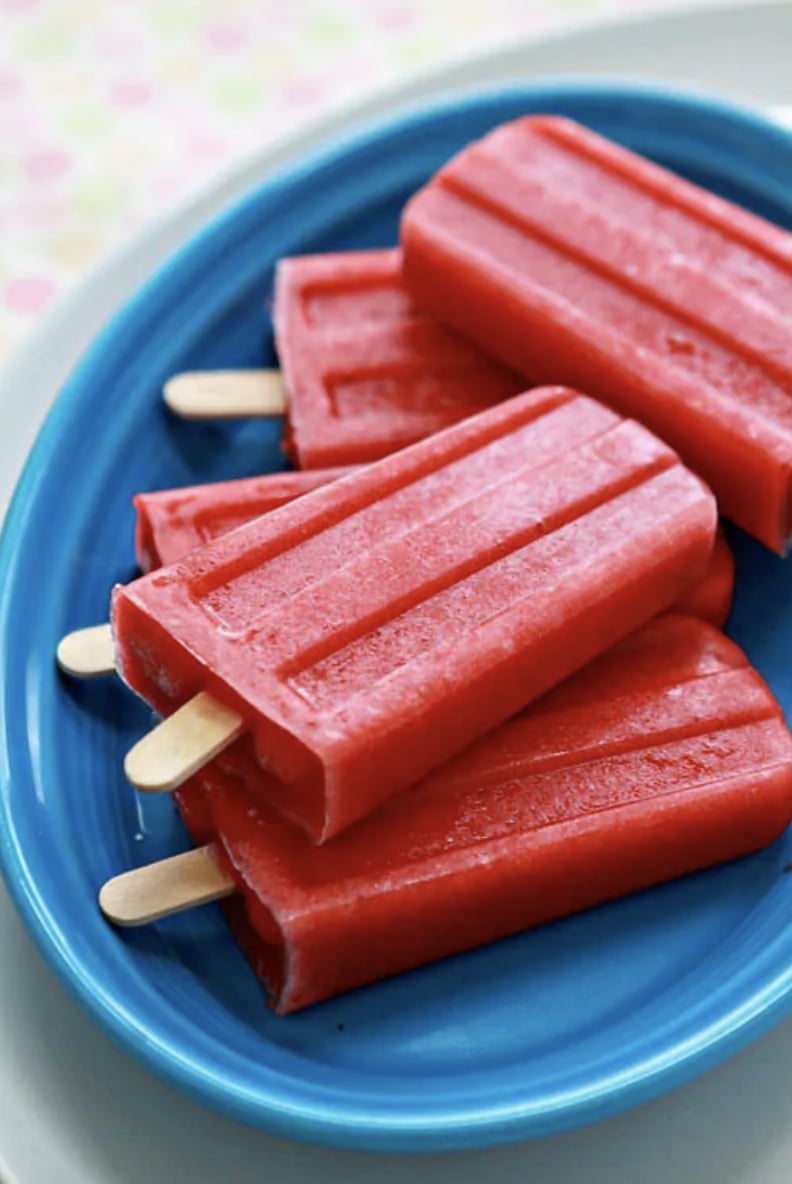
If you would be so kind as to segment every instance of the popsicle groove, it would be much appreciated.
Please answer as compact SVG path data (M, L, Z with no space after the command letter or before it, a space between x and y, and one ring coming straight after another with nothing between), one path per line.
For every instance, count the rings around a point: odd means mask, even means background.
M517 781L504 780L495 790L491 785L482 793L472 787L460 798L449 795L446 814L436 809L444 803L432 797L432 826L422 827L419 816L414 835L403 835L401 845L413 840L417 850L410 868L412 884L437 878L437 858L443 856L446 874L469 873L471 848L502 840L516 849L533 846L536 837L582 817L591 821L603 813L681 794L692 797L717 785L739 784L761 763L761 779L789 768L789 736L778 719L758 727L748 727L723 734L721 740L732 741L722 769L718 768L719 753L711 752L709 763L688 781L689 768L682 768L682 762L695 751L683 745L670 749L671 764L658 774L649 762L630 760L630 753L585 765L580 774L590 773L586 781L585 804L582 812L580 777L571 766L557 779L555 774L540 774ZM381 890L390 869L385 860L373 887L370 860L361 866L355 879L369 891ZM629 780L631 790L607 789L609 778ZM447 854L468 832L476 835L459 853ZM488 828L485 821L491 812L500 818L499 824ZM382 810L383 824L392 817L387 810ZM498 854L492 849L487 858L492 861ZM680 790L680 773L687 778ZM236 867L239 876L244 879L244 869ZM678 762L677 776L672 765Z
M567 143L553 129L533 126L529 134L518 126L506 129L489 141L489 153L499 145L508 146L509 163L521 170L524 166L533 178L580 203L580 208L597 208L668 249L691 254L705 273L715 271L727 279L732 287L741 289L763 308L773 310L792 299L792 259L765 249L759 254L740 240L735 242L693 208L647 184L639 176L634 184L593 142L584 147L576 138Z
M606 500L582 518L571 515L566 525L534 537L525 545L468 574L464 585L452 584L392 619L385 613L383 623L369 630L338 646L339 634L318 641L310 651L305 633L295 641L300 648L293 664L284 664L282 670L292 688L316 709L337 704L340 696L359 693L361 685L370 704L378 690L385 690L413 659L430 681L443 682L442 666L446 663L448 681L453 685L453 663L460 658L448 652L454 638L462 634L481 636L511 604L530 605L555 566L567 565L570 580L579 574L584 579L592 541L609 516L623 524L625 540L630 536L630 516L639 504L636 496L643 492L641 511L650 513L649 500L673 497L671 485L664 487L657 479L676 475L669 467L610 501ZM417 695L418 669L412 674Z
M450 479L445 485L445 499L437 499L428 513L429 495L419 482L398 506L403 518L402 528L386 538L377 528L379 513L360 537L345 535L308 556L304 545L295 547L276 568L272 563L266 574L271 587L288 597L293 608L289 622L280 622L275 645L283 651L292 636L301 648L308 648L311 628L329 629L334 621L332 605L353 606L356 620L364 603L368 620L379 619L386 605L392 610L403 601L401 588L407 588L416 604L432 595L432 581L463 578L500 559L510 547L517 548L564 525L573 517L593 511L610 495L618 496L672 466L676 458L635 425L622 425L598 433L567 453L540 466L528 446L515 463L483 469L481 483L472 491ZM263 604L255 599L258 573L245 571L234 582L206 599L209 609L226 627L237 628L249 641L265 634L273 614L272 596Z
M471 364L484 373L492 370L502 377L509 373L482 356L481 352L438 322L423 321L391 327L378 325L368 326L365 335L359 329L330 330L307 333L304 347L295 359L295 368L300 371L304 363L306 372L351 373L372 377L410 375L420 372L452 369L463 372Z
M720 261L728 268L732 260L739 258L739 245L747 249L742 257L751 263L754 251L771 263L772 272L783 271L792 279L792 252L786 233L769 225L748 211L733 205L715 194L693 186L682 177L674 175L673 184L665 171L648 159L631 154L617 144L587 131L583 144L580 128L571 121L557 118L545 119L540 118L531 120L533 134L558 146L578 159L594 163L624 184L625 190L638 189L640 193L656 200L664 209L681 211L697 227L705 228L712 235L710 242L716 250L722 246L730 256ZM723 234L718 224L719 219L728 224L730 233L739 241L736 253L734 243Z
M369 646L377 633L379 658L397 641L392 658L401 665L430 644L430 638L444 633L444 624L417 626L421 615L435 616L437 599L454 587L477 577L491 578L491 570L510 556L524 555L532 544L595 512L607 503L626 496L676 465L674 456L665 451L648 456L644 464L625 472L618 452L604 461L596 441L540 472L528 465L521 474L510 474L508 496L503 498L503 481L415 532L381 545L367 555L365 565L353 563L303 591L294 599L295 616L279 628L276 644L281 654L288 655L279 668L304 695L309 686L331 695L336 684L329 662L333 660L338 675L354 646ZM517 529L512 528L515 501L535 490L539 474L545 477L545 486ZM632 446L633 424L628 430L616 429L606 439L626 435L625 453ZM265 626L257 626L247 636L252 643L265 635ZM350 603L359 608L348 625ZM338 605L345 609L343 618L334 618ZM476 618L473 604L468 609L469 620ZM437 557L442 555L443 565L438 570Z
M361 430L371 426L372 418L393 419L393 405L401 406L411 417L411 431L423 430L428 435L458 421L464 409L471 414L482 411L499 398L505 398L514 393L514 384L509 380L492 383L491 367L479 370L483 382L472 392L478 374L474 366L436 366L430 374L416 367L386 374L328 374L324 383L329 413L336 419L346 420L355 416L366 416L366 424L361 425ZM459 394L459 379L465 378L464 394Z
M658 230L640 207L620 221L612 200L598 202L595 194L584 188L568 197L569 186L555 190L547 177L514 161L493 160L491 146L483 145L480 151L495 184L503 182L502 207L518 220L526 214L537 232L559 247L557 228L560 221L564 226L563 242L587 264L607 277L616 276L622 283L673 315L687 314L697 320L702 330L728 347L733 340L760 364L767 352L777 367L785 366L786 376L790 371L788 324L780 310L792 308L792 276L774 271L765 296L757 291L756 260L751 274L734 270L733 253L725 241L711 260L693 238L688 254L684 237L674 240ZM530 192L530 211L521 203ZM515 186L521 191L517 203L513 197ZM475 187L481 193L481 178L476 178ZM696 224L692 227L699 236L702 229Z
M569 707L546 714L528 714L505 726L498 740L504 753L502 762L487 763L485 771L475 766L462 777L475 777L484 786L497 784L505 779L550 773L635 752L647 752L667 744L687 741L778 718L764 689L748 669L728 670L660 686L636 703L634 693L607 697L604 701ZM508 754L510 743L518 756ZM448 778L449 788L459 783ZM635 733L640 734L640 742L636 743Z
M295 500L303 494L351 473L354 468L289 472L214 484L138 495L135 502L138 517L136 533L136 552L141 570L147 572L156 567L180 561L193 549L261 515ZM731 603L732 585L719 569L727 569L733 562L726 540L719 534L704 579L680 599L677 611L703 617L719 625L725 620ZM706 604L704 613L695 597L700 587L711 583L713 575L723 579L723 585L718 587L718 603Z
M502 219L522 234L532 237L609 284L618 285L658 312L676 320L683 332L683 320L696 326L703 337L752 364L778 382L792 383L792 349L788 323L762 302L758 306L746 289L710 273L675 249L665 246L633 226L628 231L586 196L576 193L576 200L567 199L562 192L548 187L547 179L513 163L493 160L484 145L478 152L471 150L471 163L475 162L476 174L452 173L443 179L444 186L495 219ZM792 308L792 282L781 298ZM698 297L690 302L691 289Z
M783 721L772 718L717 732L713 735L698 734L653 747L629 750L582 763L581 770L599 790L588 797L586 814L591 816L615 806L629 806L650 794L653 798L680 792L680 785L684 785L686 795L738 777L762 763L764 773L789 765L789 736ZM529 775L535 831L559 824L579 810L580 774L569 768ZM611 786L602 785L597 766L606 767ZM519 826L519 816L513 820Z
M499 838L510 842L522 826L534 835L561 825L580 814L580 779L587 782L585 817L591 819L613 808L627 808L649 798L653 800L683 792L688 796L743 777L761 762L764 775L789 766L788 734L780 721L774 720L720 732L702 744L702 736L670 743L666 748L629 751L583 763L578 771L573 765L565 769L530 774L524 779L511 785L507 778L467 797L463 809L455 817L443 819L449 841L495 804L505 819L500 826L486 829L477 836L477 843L483 844ZM430 864L425 873L431 874Z
M444 360L435 356L430 366L419 358L385 368L373 365L356 367L353 358L345 353L343 366L333 366L333 359L326 358L327 369L323 376L323 386L329 414L345 421L345 430L353 431L353 420L359 418L361 432L368 429L367 416L373 413L392 414L395 406L416 419L409 432L416 431L418 422L426 425L426 435L430 434L432 425L449 426L460 419L465 408L472 414L516 393L520 383L507 371L498 372L493 364L457 357ZM394 425L394 435L400 430L408 437L406 425L399 430Z
M482 236L497 247L497 261L488 258L487 270L496 271L504 287L519 284L526 295L530 291L535 315L561 316L572 326L581 353L596 355L602 343L609 352L618 351L625 366L635 366L637 377L642 380L661 367L665 381L671 367L678 393L684 391L692 408L701 400L696 383L703 381L722 405L722 414L726 422L743 412L762 415L768 432L782 448L789 449L788 431L792 430L792 402L790 390L770 376L765 369L719 343L684 319L667 314L655 303L640 298L622 283L597 273L567 253L536 237L445 185L440 189L426 194L425 206L436 220L438 241L448 232L473 241ZM566 381L577 384L616 403L619 388L600 392L577 371L576 347L567 344L567 352L554 362L553 372ZM537 377L544 377L548 361L532 348L536 341L526 332L526 368L532 367ZM734 394L735 387L745 392L744 400ZM642 352L639 366L636 345ZM574 293L574 302L564 293Z
M137 514L135 545L137 562L143 572L185 557L192 550L242 525L248 524L252 519L294 501L296 497L321 487L354 471L352 467L336 468L326 470L288 472L216 483L181 488L175 496L173 490L156 491L137 495L133 500ZM165 554L161 554L160 545L164 535L168 540ZM209 491L211 505L205 505Z
M417 323L426 320L395 277L384 276L363 281L357 276L350 276L344 284L342 276L335 275L325 282L318 278L305 284L301 293L301 305L306 326L321 331L355 330L361 323L372 326L402 324L406 318ZM394 251L385 261L389 268L394 266ZM285 259L280 265L287 273L292 263ZM361 310L361 294L366 297Z
M291 394L285 429L286 451L303 467L372 462L522 391L525 382L415 307L402 282L400 251L393 249L298 257L281 261L276 270L273 314L277 350L287 387ZM418 385L418 369L425 380Z
M217 562L209 573L201 572L199 555L190 566L198 569L190 578L190 593L205 604L231 629L247 621L247 607L241 617L229 610L226 602L243 589L247 571L268 562L269 604L284 595L295 596L303 583L324 576L342 562L352 562L380 539L387 524L392 538L395 523L403 522L402 535L427 516L429 503L435 515L461 500L456 476L462 472L477 480L481 492L502 481L506 473L524 464L504 448L501 435L496 431L462 442L437 466L429 448L419 464L406 464L383 486L374 502L358 489L346 499L326 489L324 498L314 495L311 514L305 502L289 510L292 525L275 532L267 519L243 529L261 539L251 546L244 572L239 573L232 546L228 563ZM559 390L542 404L539 414L515 425L510 440L524 433L527 457L536 420L547 426L546 434L537 436L533 457L535 464L550 463L565 450L598 434L617 422L612 412L589 403L571 407L571 393ZM295 577L293 566L302 574Z

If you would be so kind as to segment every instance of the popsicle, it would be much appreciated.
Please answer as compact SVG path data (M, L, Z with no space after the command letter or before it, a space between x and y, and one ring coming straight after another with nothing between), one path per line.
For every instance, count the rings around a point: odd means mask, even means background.
M722 530L719 527L710 561L702 579L697 582L672 605L671 612L694 616L718 626L724 626L731 611L734 593L735 575L734 557Z
M792 738L772 694L738 648L712 627L692 618L665 616L650 623L544 698L349 831L319 849L268 806L253 806L242 784L214 770L183 791L204 803L209 824L198 833L199 842L213 835L214 848L120 876L106 886L100 898L107 915L128 925L231 893L229 921L279 1013L290 1012L347 990L701 868L754 851L775 840L792 818Z
M525 382L416 309L402 285L400 252L390 249L297 257L281 260L276 271L273 323L282 372L249 372L193 373L174 377L165 387L166 402L178 413L193 418L238 415L286 413L285 448L292 461L302 469L347 465L375 460L525 389Z
M139 494L133 499L137 513L135 543L138 564L144 573L183 558L193 549L247 522L355 470L347 468L276 473L257 477ZM719 626L725 622L731 609L734 586L734 560L723 531L719 528L709 564L702 579L683 594L670 611L697 616Z
M314 489L354 470L334 469L276 473L263 476L139 494L134 499L137 514L135 543L137 562L144 573L177 561L199 546ZM720 528L704 577L679 598L669 611L697 616L719 626L725 623L731 610L735 576L733 555ZM109 624L79 629L63 637L58 648L58 663L63 672L73 677L86 678L115 673L115 653Z
M136 510L135 549L138 565L144 573L182 558L198 546L341 476L352 470L338 469L271 473L263 476L138 494L133 500ZM110 625L106 623L77 629L63 636L57 648L57 663L62 672L73 678L88 679L115 673L115 653Z
M348 468L278 472L255 477L138 494L134 499L136 514L135 549L138 565L144 573L184 557L193 549L340 477L354 470Z
M491 354L537 381L565 382L587 391L621 413L636 418L669 443L714 490L722 513L779 553L785 552L792 527L792 235L563 118L535 115L503 126L463 151L408 203L402 222L404 277L418 304Z
M272 802L320 842L337 834L667 607L706 570L717 526L714 499L669 448L641 427L564 387L530 391L333 483L207 544L179 562L114 590L112 616L119 673L166 720L127 755L126 774L139 789L171 791L239 738L274 776Z

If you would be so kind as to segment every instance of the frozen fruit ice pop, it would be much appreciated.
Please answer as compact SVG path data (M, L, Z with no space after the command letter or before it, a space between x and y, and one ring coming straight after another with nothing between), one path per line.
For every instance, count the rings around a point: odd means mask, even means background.
M722 530L718 529L715 543L708 566L703 577L697 582L675 602L670 611L691 615L708 621L715 625L724 626L730 614L734 595L735 571L734 557Z
M567 388L532 390L299 499L114 592L112 615L119 672L162 716L207 695L240 722L280 791L275 803L321 842L365 815L671 604L707 568L717 524L712 494L681 465L674 452L644 429Z
M294 463L304 468L345 465L374 460L521 391L526 382L417 309L402 284L400 251L390 249L295 257L282 260L277 267L273 313L276 345L284 370L199 371L173 375L165 385L163 395L170 410L191 420L284 416L284 446Z
M347 468L325 470L295 471L139 494L133 499L137 513L135 543L139 566L144 573L184 558L192 549L354 470ZM703 577L668 610L696 616L718 625L724 624L730 612L734 587L734 559L723 533L719 528L709 563Z
M229 903L231 924L279 1012L290 1012L333 995L657 883L759 849L776 838L792 818L792 737L767 686L735 645L710 625L691 618L665 615L648 624L551 693L338 838L318 849L271 808L254 805L241 783L214 770L183 792L206 803L208 825L195 835L202 844L210 834L218 841L241 894Z
M420 305L500 360L540 381L569 382L643 423L668 442L715 491L722 513L780 553L785 550L792 526L792 235L565 119L537 115L503 126L459 154L408 204L402 223L405 280Z
M295 463L304 468L346 465L374 460L427 436L524 389L526 382L417 310L402 284L400 252L390 249L295 257L282 260L277 267L273 316L276 345L288 398L286 434L287 451Z
M187 556L191 550L348 473L352 469L338 468L321 470L278 472L261 476L137 494L134 500L136 514L135 547L137 562L144 573Z

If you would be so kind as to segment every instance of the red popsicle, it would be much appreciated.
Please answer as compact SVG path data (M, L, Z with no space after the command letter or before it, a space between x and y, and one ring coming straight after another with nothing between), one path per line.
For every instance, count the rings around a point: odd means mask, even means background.
M137 561L143 573L174 562L198 547L261 515L276 509L354 470L344 468L266 474L262 476L138 494L134 499L136 513L135 548Z
M235 528L353 470L336 469L277 473L258 477L138 494L134 500L137 512L136 552L139 565L144 572L175 562L197 547ZM722 531L718 530L711 558L704 576L673 605L670 611L697 616L718 625L724 624L731 609L734 585L734 559Z
M402 223L405 280L421 306L500 360L538 381L567 381L642 422L677 449L683 460L712 486L723 514L783 554L792 525L792 235L564 119L537 115L505 125L458 155L408 205Z
M546 697L348 832L319 849L268 807L255 806L239 782L216 773L184 789L184 801L205 810L194 836L200 844L217 835L240 896L229 902L232 927L280 1013L292 1011L333 995L700 868L751 852L775 840L792 818L792 737L767 686L735 645L710 626L691 618L664 616L647 625Z
M639 426L562 387L529 392L306 496L201 548L182 561L114 591L113 620L120 674L163 716L192 704L135 748L127 760L127 774L141 789L173 789L242 732L277 779L273 802L321 842L365 815L668 606L705 571L717 525L713 498L667 448ZM174 735L189 724L191 757L180 740L171 756ZM206 703L220 707L219 723L206 720Z
M288 396L286 449L296 465L307 468L347 465L375 460L522 391L526 382L473 348L470 344L418 311L402 285L400 253L394 249L296 257L282 260L277 267L273 316L276 346Z
M724 626L731 611L734 592L735 574L734 558L728 543L721 529L716 534L715 544L708 567L703 578L677 600L670 611L697 617L718 626Z
M525 382L417 309L402 284L400 251L389 249L294 257L278 263L273 314L276 346L283 370L201 371L175 375L165 384L164 397L171 410L188 419L285 417L284 444L294 463L305 468L346 465L374 460L523 390Z

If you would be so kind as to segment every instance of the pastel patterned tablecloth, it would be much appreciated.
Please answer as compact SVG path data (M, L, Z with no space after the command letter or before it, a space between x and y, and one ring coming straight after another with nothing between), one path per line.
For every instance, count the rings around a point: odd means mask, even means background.
M324 111L449 56L481 49L600 13L656 6L657 0L248 0L0 0L0 362L53 300L123 238L209 180L222 167Z

